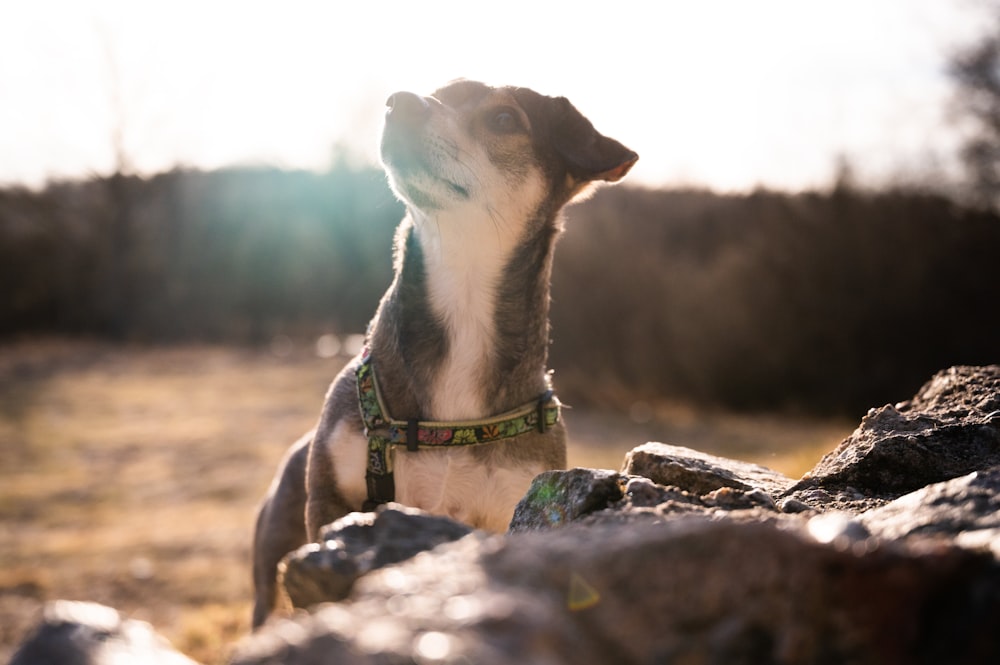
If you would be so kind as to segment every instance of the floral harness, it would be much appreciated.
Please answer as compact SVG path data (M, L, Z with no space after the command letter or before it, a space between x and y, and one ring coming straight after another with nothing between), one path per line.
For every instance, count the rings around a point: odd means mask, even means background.
M561 404L550 387L537 400L516 409L484 420L447 422L392 419L385 408L375 376L370 350L366 349L356 371L358 398L368 444L366 479L368 498L364 505L364 510L373 510L376 506L395 500L393 461L396 447L404 444L408 452L415 452L422 448L480 445L515 437L533 431L544 433L560 420Z

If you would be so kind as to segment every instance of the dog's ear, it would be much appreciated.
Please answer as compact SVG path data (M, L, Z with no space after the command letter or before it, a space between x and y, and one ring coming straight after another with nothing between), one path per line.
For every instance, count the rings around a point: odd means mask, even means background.
M616 141L597 132L590 121L584 116L564 97L552 98L551 128L554 147L566 162L570 174L581 182L587 182L601 180L615 183L626 175L638 159L638 154Z

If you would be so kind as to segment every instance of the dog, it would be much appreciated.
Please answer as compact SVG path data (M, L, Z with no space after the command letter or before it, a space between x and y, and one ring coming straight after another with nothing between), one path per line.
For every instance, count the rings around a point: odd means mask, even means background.
M369 326L365 350L342 370L330 387L317 427L289 449L259 510L254 538L255 628L263 623L276 604L276 568L286 553L317 539L319 528L349 513L394 500L488 530L505 531L515 506L537 474L566 465L565 429L547 371L549 286L555 240L562 231L561 208L598 181L616 182L627 174L639 155L600 132L564 97L548 97L526 88L492 86L459 79L426 96L399 91L388 98L380 155L393 191L405 203L406 213L395 236L394 277Z

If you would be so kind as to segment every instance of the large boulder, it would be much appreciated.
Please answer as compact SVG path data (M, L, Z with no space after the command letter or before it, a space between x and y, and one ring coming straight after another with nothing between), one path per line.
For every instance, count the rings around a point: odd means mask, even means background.
M377 571L358 581L348 601L316 608L315 613L274 625L243 644L233 662L239 665L338 663L409 663L414 662L500 664L545 663L603 664L608 663L972 663L999 662L1000 570L990 555L951 547L924 549L880 545L867 539L815 539L804 521L802 529L698 517L656 523L572 525L551 531L460 541L404 563Z
M854 433L828 454L789 491L788 495L817 506L832 497L845 508L862 509L878 506L922 487L1000 464L1000 364L983 367L954 367L938 373L909 401L870 410Z

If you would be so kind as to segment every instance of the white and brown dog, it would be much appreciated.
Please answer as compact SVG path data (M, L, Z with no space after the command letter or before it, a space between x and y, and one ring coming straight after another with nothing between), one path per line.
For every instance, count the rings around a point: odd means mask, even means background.
M544 96L525 88L489 86L464 79L447 85L427 97L400 91L389 98L380 151L391 185L408 210L395 237L395 276L370 325L365 351L346 366L331 385L317 428L290 448L261 508L254 541L255 627L264 621L275 605L277 564L286 553L316 538L319 528L348 513L393 500L486 529L505 531L515 506L537 473L566 466L565 434L547 372L549 288L554 243L561 230L560 209L594 181L619 181L638 159L637 154L602 134L564 98Z

